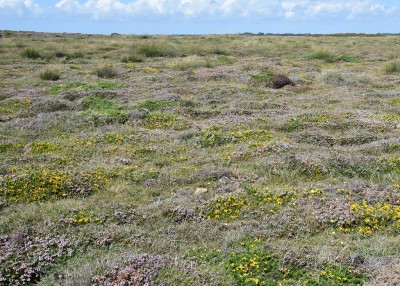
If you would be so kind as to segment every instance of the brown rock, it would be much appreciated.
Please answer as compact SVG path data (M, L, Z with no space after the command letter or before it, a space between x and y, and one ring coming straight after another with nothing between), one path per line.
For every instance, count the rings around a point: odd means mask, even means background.
M268 85L273 88L275 89L279 89L282 88L287 85L295 86L296 85L290 78L285 75L281 74L275 74L271 79Z

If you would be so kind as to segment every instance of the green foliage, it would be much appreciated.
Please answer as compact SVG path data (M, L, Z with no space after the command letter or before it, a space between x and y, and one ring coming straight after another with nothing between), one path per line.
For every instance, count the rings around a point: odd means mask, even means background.
M93 96L87 96L82 100L82 104L85 109L89 109L97 111L101 111L113 109L117 109L117 107L115 103L109 100L105 99L101 97Z
M297 118L291 118L287 120L286 120L283 125L280 129L283 131L287 132L291 132L296 131L300 129L302 125L301 120Z
M212 264L223 265L227 270L233 279L233 285L242 286L252 286L261 285L265 286L292 285L306 285L315 286L320 285L343 286L345 285L354 286L362 285L366 280L363 274L346 265L334 264L328 264L321 270L295 266L289 262L283 263L282 258L276 253L272 251L264 249L261 245L261 240L257 239L253 240L244 240L241 244L228 254L226 254L219 249L204 249L192 250L188 252L188 256L196 256L202 261Z
M337 286L352 285L356 286L359 285L363 285L366 279L364 275L360 272L356 271L348 266L343 266L335 264L331 264L333 265L328 265L325 269L319 272L318 280L314 281L310 284L306 285L328 285Z
M217 56L217 60L222 63L228 64L232 64L234 62L233 58L228 56L224 54L221 54Z
M55 81L59 80L61 76L61 71L54 69L48 69L40 73L40 77L42 80L46 80Z
M1 144L0 145L0 154L3 153L3 154L5 153L14 152L22 149L25 145L26 144L20 143L3 143Z
M34 48L27 48L22 51L21 56L24 57L31 59L36 59L41 58L41 52L38 50Z
M19 110L24 109L30 107L31 103L31 99L30 98L26 98L22 100L18 99L13 99L5 101L0 102L0 114L5 114L10 115L17 112Z
M385 71L387 74L391 74L400 73L400 62L396 61L390 63L385 66Z

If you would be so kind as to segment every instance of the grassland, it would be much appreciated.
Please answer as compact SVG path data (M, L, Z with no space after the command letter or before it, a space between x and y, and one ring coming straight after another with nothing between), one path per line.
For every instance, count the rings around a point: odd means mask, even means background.
M296 37L235 35L217 36L158 36L54 34L3 31L0 48L0 285L345 285L395 285L400 279L400 81L399 36ZM296 85L273 90L268 83L274 74L286 74Z

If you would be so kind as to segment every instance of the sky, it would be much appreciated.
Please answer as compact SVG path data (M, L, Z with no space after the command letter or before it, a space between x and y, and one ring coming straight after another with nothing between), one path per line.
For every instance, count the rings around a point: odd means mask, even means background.
M342 33L400 33L400 0L394 0L316 0L289 0L285 1L241 0L94 0L0 0L0 30L80 33L103 34L117 33L124 34L232 34L248 32L255 33L314 33L319 34Z

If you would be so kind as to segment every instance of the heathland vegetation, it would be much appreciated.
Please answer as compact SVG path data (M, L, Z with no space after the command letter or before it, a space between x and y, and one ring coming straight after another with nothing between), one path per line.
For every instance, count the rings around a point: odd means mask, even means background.
M400 36L383 35L374 37L351 35L340 37L246 35L164 36L49 34L7 31L2 33L0 46L0 285L365 285L391 285L400 279L400 240Z

